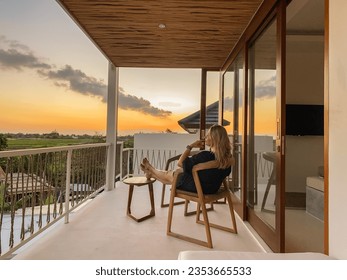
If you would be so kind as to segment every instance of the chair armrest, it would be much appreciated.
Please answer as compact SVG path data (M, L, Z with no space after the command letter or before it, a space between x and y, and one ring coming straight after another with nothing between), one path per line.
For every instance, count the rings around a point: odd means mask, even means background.
M168 159L166 163L165 170L168 170L171 163L179 159L181 155L180 153L179 155L177 155Z
M176 189L177 183L180 177L180 175L181 177L183 173L183 169L182 168L178 168L174 171L174 175L172 185L172 191L175 191Z
M165 170L168 170L171 163L175 161L179 160L179 159L181 156L181 154L179 154L175 156L168 159L165 166ZM199 152L197 151L191 151L190 156L194 155L195 154Z

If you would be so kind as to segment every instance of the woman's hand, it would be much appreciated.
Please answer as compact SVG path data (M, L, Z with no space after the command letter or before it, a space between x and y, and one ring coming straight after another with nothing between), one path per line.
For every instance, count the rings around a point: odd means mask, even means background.
M182 154L179 159L177 164L179 167L183 167L183 162L190 154L192 148L204 148L204 140L198 140L187 146L187 148Z
M188 146L191 146L189 147L196 148L204 148L205 144L205 141L203 140L197 140Z

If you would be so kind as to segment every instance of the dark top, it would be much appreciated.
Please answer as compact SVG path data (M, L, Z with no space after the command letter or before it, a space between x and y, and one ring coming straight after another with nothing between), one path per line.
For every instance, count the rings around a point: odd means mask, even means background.
M199 153L187 158L183 161L183 174L180 179L177 185L177 189L184 190L192 192L197 192L192 174L192 170L193 166L199 163L209 162L207 161L215 160L215 157L213 153L209 151L201 151ZM231 171L231 167L225 169L221 169L215 168L198 171L198 173L203 191L204 194L212 194L217 192L221 185L225 177L229 175Z

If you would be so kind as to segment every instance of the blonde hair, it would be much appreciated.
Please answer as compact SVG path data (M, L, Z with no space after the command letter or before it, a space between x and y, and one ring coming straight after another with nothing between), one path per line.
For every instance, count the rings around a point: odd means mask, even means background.
M215 158L219 164L218 168L223 169L230 167L232 165L233 161L231 150L231 144L226 130L223 126L219 125L213 125L209 130L209 135L211 139L211 146L210 144L211 150L215 156Z

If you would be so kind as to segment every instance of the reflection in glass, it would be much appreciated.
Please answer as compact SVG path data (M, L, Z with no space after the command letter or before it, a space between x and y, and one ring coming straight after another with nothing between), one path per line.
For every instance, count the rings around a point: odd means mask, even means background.
M204 135L209 128L214 124L218 124L219 106L219 98L220 72L218 71L207 71L206 76L206 130L203 134L202 136L204 137ZM225 122L223 122L223 125L225 125Z
M241 187L242 177L242 144L243 122L243 114L244 110L243 108L244 92L243 88L244 78L244 73L243 64L244 58L241 52L230 66L224 75L224 118L232 123L227 129L233 144L233 154L236 160L233 169L231 185L231 190L240 200L242 191Z
M276 26L274 20L251 45L249 49L249 100L247 148L248 164L247 175L248 179L247 190L247 206L253 209L258 217L275 229L275 219L276 203L275 199L276 193L275 143L276 131L276 50Z

